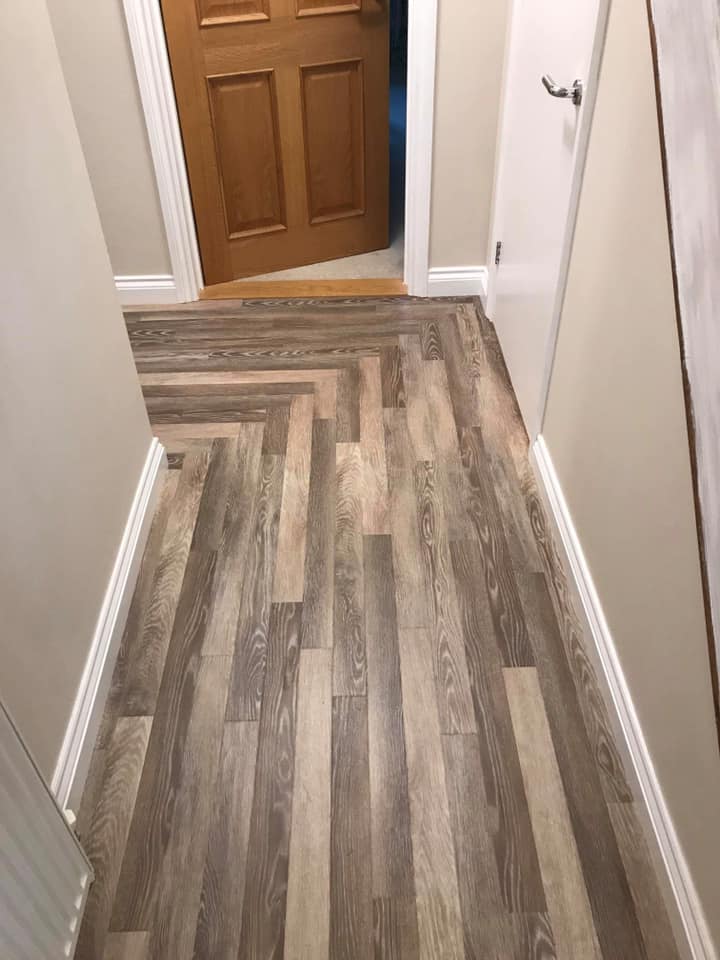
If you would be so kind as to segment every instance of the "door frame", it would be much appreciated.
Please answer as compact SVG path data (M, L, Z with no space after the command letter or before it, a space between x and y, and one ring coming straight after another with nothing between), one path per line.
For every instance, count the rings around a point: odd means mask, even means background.
M559 330L559 325L565 298L573 242L597 93L599 76L605 44L611 0L598 0L598 11L590 63L584 88L585 106L579 128L567 216L550 332L547 343L541 392L537 409L531 421L525 424L531 445L542 432ZM508 153L507 140L509 99L507 92L512 81L510 54L521 11L522 0L511 0L505 51L495 179L491 212L491 228L488 240L488 290L486 312L492 321L496 300L496 285L498 268L495 264L496 243L501 240L503 231L501 194L504 184L504 169Z
M146 124L178 302L196 301L204 285L199 248L169 60L159 0L122 0ZM404 280L410 295L427 296L428 282L437 20L438 0L409 0L408 20L407 116L406 139Z

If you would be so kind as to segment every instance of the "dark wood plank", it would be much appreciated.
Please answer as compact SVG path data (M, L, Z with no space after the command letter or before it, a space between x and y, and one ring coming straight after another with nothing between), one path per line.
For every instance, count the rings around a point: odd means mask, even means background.
M448 545L444 507L437 485L437 473L434 463L420 462L416 468L415 477L421 552L429 590L434 641L435 672L442 733L474 733L476 726L469 682L464 643L459 619L454 578Z
M523 600L532 632L532 642L536 652L538 676L583 872L603 956L620 956L630 958L645 958L646 954L630 890L579 706L575 688L544 577L539 574L528 574L524 581Z
M341 443L337 445L336 464L336 489L334 596L334 663L333 692L342 696L364 695L366 691L366 649L365 645L362 511L362 493L363 471L360 445L355 443Z
M146 930L153 920L159 877L171 835L183 759L197 683L215 565L215 554L195 550L190 555L184 577L177 614L168 650L146 757L120 875L111 924L112 930Z
M240 926L238 919L244 896L248 845L258 739L258 723L225 723L223 734L220 770L215 791L215 804L204 869L201 900L193 953L194 960L236 960L239 948Z
M504 666L532 666L534 662L523 611L491 477L488 473L488 462L480 432L477 428L468 428L461 431L461 450L470 488L469 515L482 548L484 578L490 600L497 636L500 640Z
M246 880L242 911L242 924L238 960L257 960L283 956L294 768L296 707L302 604L283 604L272 605L268 632L266 672L259 728L257 762L246 871Z
M546 903L542 880L502 672L502 661L496 641L489 600L483 588L481 546L475 541L459 541L450 545L453 569L455 573L473 702L477 723L485 793L489 807L497 812L497 825L493 834L495 858L504 904L513 912L546 912Z
M334 565L336 504L336 420L313 419L305 563L305 582L303 600L302 647L330 648L333 644Z
M289 427L290 406L275 406L268 409L265 421L265 427L263 441L262 453L284 456L286 451Z
M333 701L332 734L331 853L330 904L330 956L335 960L370 960L373 955L373 928L369 768L368 745L368 701L363 697L335 697Z
M403 726L401 681L391 547L390 536L373 535L363 538L368 676L368 723L371 800L373 897L414 897L414 884L405 742Z
M405 390L401 360L400 349L398 345L381 349L380 356L382 392L382 402L384 408L400 408L405 407Z
M344 365L338 372L337 389L337 442L360 442L359 381L359 371L357 363Z
M420 332L423 360L440 360L444 359L439 330L439 326L437 321L433 319L428 319L420 325Z
M254 720L259 718L264 683L267 651L267 633L270 616L273 578L284 470L284 458L276 456L262 456L260 482L253 510L253 524L245 560L231 681L226 712L227 721Z
M419 960L421 954L418 936L416 905L414 900L392 898L376 898L373 903L374 949L374 960Z

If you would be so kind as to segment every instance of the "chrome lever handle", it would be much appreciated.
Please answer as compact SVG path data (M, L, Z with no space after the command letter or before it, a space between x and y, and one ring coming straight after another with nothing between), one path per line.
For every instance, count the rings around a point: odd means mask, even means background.
M549 74L545 74L540 80L547 91L552 97L566 99L571 99L575 106L581 106L583 95L583 84L581 80L577 79L573 83L572 87L568 88L557 84Z

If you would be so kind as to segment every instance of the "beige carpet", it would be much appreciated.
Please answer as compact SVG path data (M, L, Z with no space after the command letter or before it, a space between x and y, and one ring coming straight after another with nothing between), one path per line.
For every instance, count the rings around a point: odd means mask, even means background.
M372 278L377 279L402 279L404 274L404 235L401 230L388 248L368 253L270 273L249 278L255 280L315 280Z

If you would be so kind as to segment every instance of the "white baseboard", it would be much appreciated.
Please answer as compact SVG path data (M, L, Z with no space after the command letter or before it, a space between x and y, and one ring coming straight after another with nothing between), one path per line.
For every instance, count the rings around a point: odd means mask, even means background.
M136 276L115 276L115 283L122 306L154 305L159 304L176 304L180 301L174 277L170 275L140 275Z
M77 810L85 781L128 611L155 508L166 461L164 449L157 439L153 438L148 452L118 551L70 718L50 788L61 808Z
M598 595L549 452L543 438L539 436L532 447L531 461L556 533L556 541L561 548L567 572L571 577L580 599L588 636L592 638L617 718L642 796L656 843L660 862L665 868L668 884L681 927L686 939L686 953L695 960L718 960L700 901L663 795L602 606Z
M455 296L480 296L484 306L487 298L488 276L487 268L483 266L461 266L459 267L452 267L430 268L428 275L428 296L432 297Z

